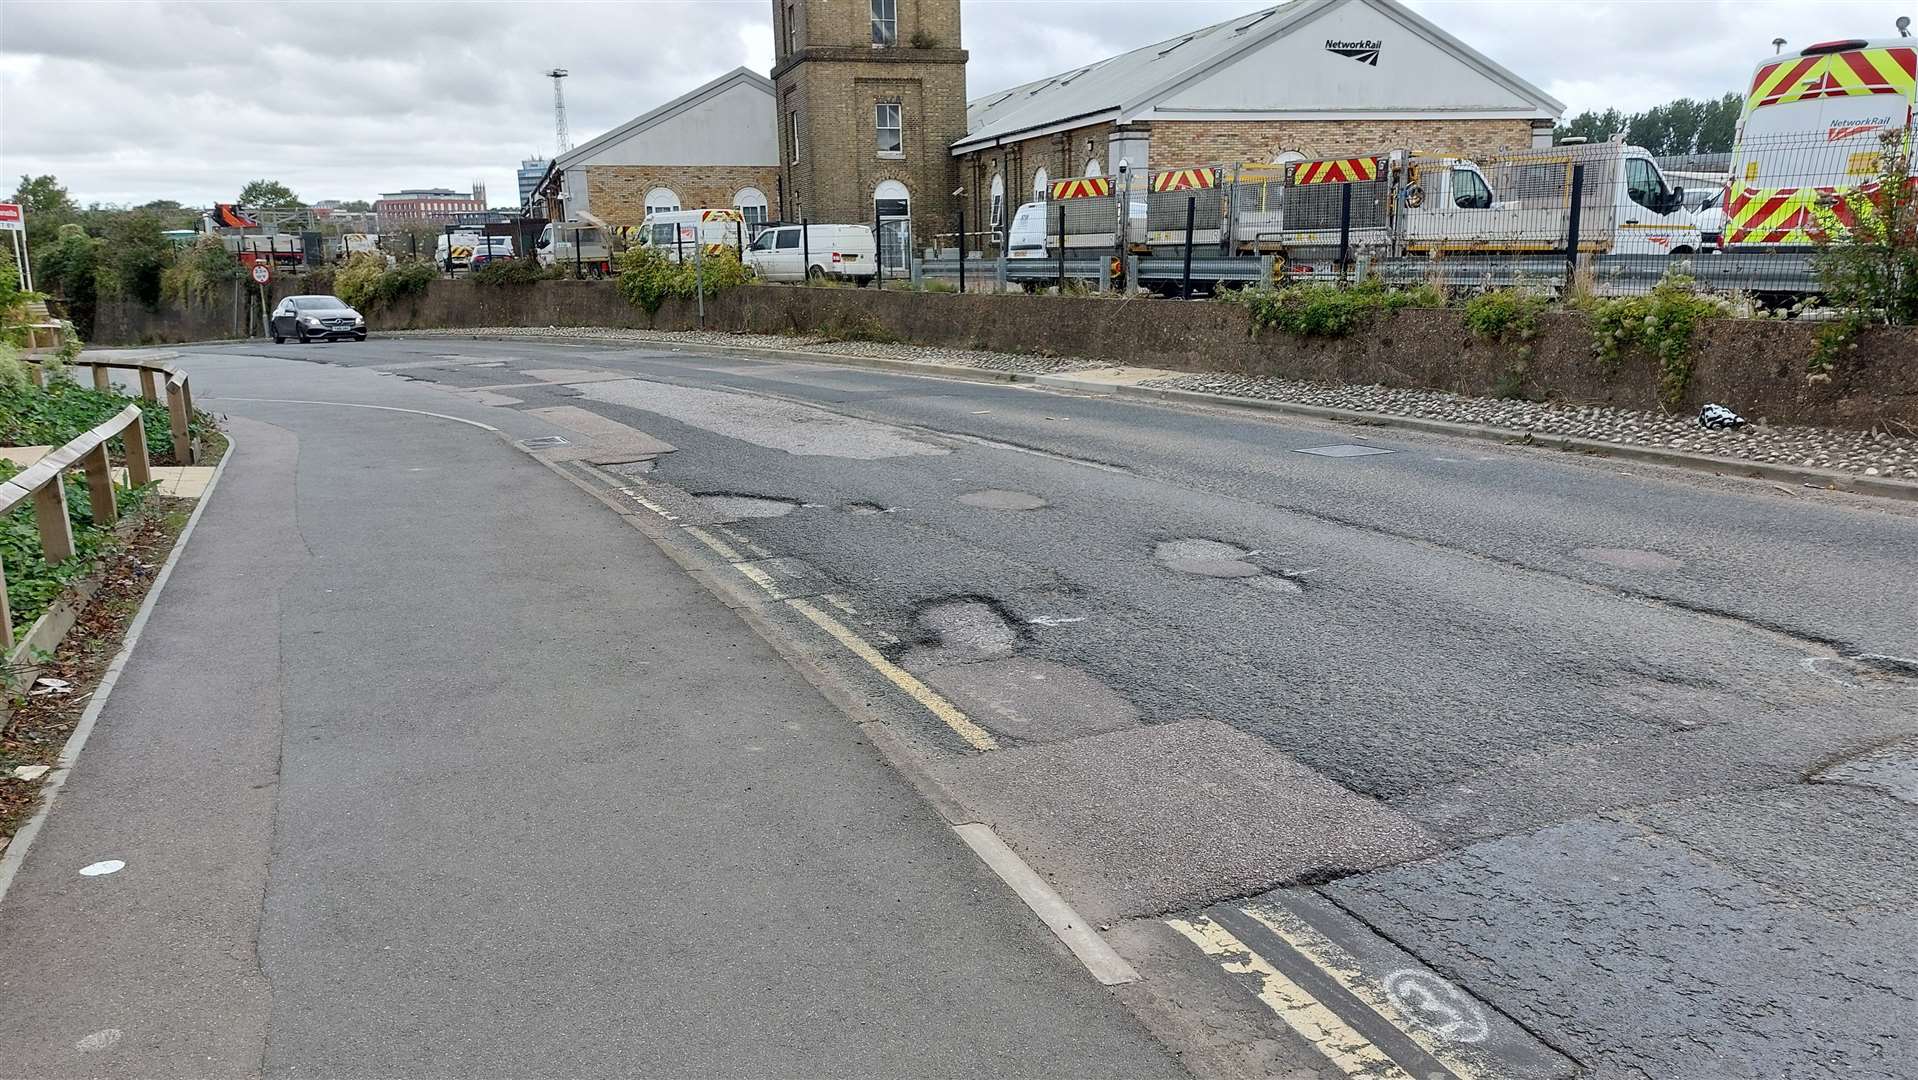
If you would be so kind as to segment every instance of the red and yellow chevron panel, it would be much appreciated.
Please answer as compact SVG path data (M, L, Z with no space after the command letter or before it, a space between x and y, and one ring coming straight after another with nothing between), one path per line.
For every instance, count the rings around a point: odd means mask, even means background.
M1051 186L1051 198L1057 200L1103 197L1110 194L1110 181L1104 177L1083 177L1054 181Z
M1832 186L1766 189L1734 185L1727 203L1723 239L1726 244L1790 245L1810 245L1822 239L1815 210L1820 205L1828 206L1838 224L1847 229L1855 225L1859 209L1853 202L1872 202L1880 188L1878 183L1870 182L1844 191Z
M1293 175L1295 185L1365 182L1377 179L1379 161L1375 158L1363 157L1297 163Z
M739 211L731 209L709 209L702 212L701 221L719 220L732 221L743 221L743 216Z
M1816 98L1894 94L1910 99L1918 82L1918 48L1896 47L1860 50L1807 57L1788 58L1762 68L1754 78L1747 100L1747 111L1766 106Z
M1188 169L1162 170L1153 175L1151 191L1155 193L1165 193L1186 190L1211 189L1217 184L1217 170L1210 168L1190 168Z

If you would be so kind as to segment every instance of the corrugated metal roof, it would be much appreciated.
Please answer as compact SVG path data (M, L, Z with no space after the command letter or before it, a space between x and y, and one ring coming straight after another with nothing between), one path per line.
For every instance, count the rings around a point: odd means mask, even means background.
M977 99L968 106L968 135L955 145L966 145L1032 129L1115 111L1140 92L1207 68L1235 48L1248 44L1248 35L1273 29L1274 15L1285 9L1315 6L1312 0L1291 0L1273 7L1243 15L1091 64Z

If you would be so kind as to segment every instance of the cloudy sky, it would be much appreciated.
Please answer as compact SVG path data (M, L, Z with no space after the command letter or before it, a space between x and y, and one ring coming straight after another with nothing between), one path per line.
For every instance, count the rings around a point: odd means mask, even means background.
M542 66L565 65L571 130L578 143L739 65L767 71L772 52L770 0L463 0L374 3L286 2L171 3L98 0L0 0L0 192L22 173L54 173L82 201L122 203L169 197L192 205L232 199L251 177L282 179L308 200L372 198L381 190L485 183L495 206L515 201L514 169L521 158L552 151L550 84L536 73ZM1566 102L1570 112L1614 106L1630 111L1681 96L1713 96L1738 87L1776 35L1800 44L1842 36L1889 36L1897 14L1918 14L1918 0L1408 0L1423 15ZM969 94L977 96L1269 5L1255 0L964 0Z

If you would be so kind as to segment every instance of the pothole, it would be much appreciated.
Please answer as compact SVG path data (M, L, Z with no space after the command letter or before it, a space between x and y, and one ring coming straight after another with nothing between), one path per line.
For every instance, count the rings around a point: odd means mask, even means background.
M1039 509L1048 505L1046 500L1027 492L999 489L987 489L961 495L956 499L960 503L978 508L1014 511L1026 511Z
M1857 755L1833 764L1812 775L1811 779L1817 782L1844 784L1876 790L1907 803L1918 804L1918 740L1910 738Z
M1619 569L1639 571L1657 572L1676 570L1684 565L1683 561L1652 550L1621 548L1591 547L1577 549L1572 553L1579 558Z
M1918 685L1918 660L1881 654L1867 653L1841 657L1807 657L1802 664L1807 670L1848 686L1869 689L1896 689Z
M848 504L843 508L852 515L864 516L888 514L892 513L893 509L869 502L853 502Z
M962 662L1011 656L1019 640L1019 632L992 603L977 598L960 598L931 603L918 612L916 621L923 633L924 645L937 651L944 662Z
M1220 542L1206 539L1188 538L1160 542L1155 548L1154 557L1168 568L1184 573L1217 578L1246 578L1264 575L1266 571L1261 567L1245 560L1255 552Z
M770 518L783 517L801 506L798 501L768 497L725 493L695 495L700 502L722 516L733 518Z

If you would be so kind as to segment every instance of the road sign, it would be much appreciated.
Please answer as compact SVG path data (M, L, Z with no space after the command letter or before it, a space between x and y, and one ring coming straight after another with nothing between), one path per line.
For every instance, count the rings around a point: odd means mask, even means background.
M0 203L0 231L24 231L24 219L23 208L17 203Z
M252 279L256 284L265 285L270 281L270 269L265 263L257 263L252 267L251 274Z

